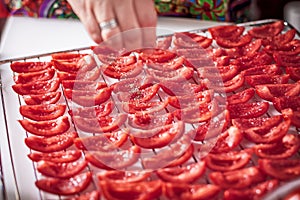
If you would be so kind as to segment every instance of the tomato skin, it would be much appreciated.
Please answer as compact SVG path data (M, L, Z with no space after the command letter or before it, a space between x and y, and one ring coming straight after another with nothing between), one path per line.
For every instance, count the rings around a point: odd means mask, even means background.
M252 103L247 103L233 104L229 104L227 108L229 110L231 119L240 118L252 118L261 116L267 112L269 108L269 103L267 102L256 102Z
M77 160L81 157L82 153L81 151L77 150L66 150L64 151L57 151L50 153L46 153L36 152L28 154L28 156L31 160L35 162L42 161L42 160L57 163L63 163L72 162Z
M40 94L44 94L48 92L54 92L58 90L60 83L58 78L54 78L46 81L38 81L22 84L16 84L12 86L13 89L17 94L22 95Z
M114 181L100 181L99 184L103 193L103 194L106 199L115 200L121 199L124 200L150 200L158 198L162 193L162 182L159 180L155 180L153 181L148 181L150 182L145 181L136 183L135 182L123 184L124 183L118 183Z
M20 112L22 116L26 117L32 120L39 121L43 121L56 119L64 114L66 109L66 105L60 104L43 104L39 105L21 105L19 109Z
M81 161L72 162L64 163L55 163L47 161L41 161L37 163L37 170L42 174L49 177L60 178L64 179L66 178L70 178L81 172L87 165L87 161L83 160Z
M195 200L217 199L217 197L219 194L221 190L218 186L211 184L191 184L176 182L165 182L163 186L163 192L166 197L171 200L180 200L184 199Z
M52 63L50 62L13 62L10 67L11 67L12 71L19 73L37 72L40 71L50 68L51 68Z
M79 136L77 134L76 132L67 132L62 134L48 137L42 137L32 136L25 138L25 143L30 149L45 153L49 153L63 150L69 147L73 144L73 139Z
M46 178L38 180L35 183L38 188L43 191L58 195L71 195L76 194L82 191L87 188L90 183L92 179L92 173L90 172L86 172L79 174L69 179L51 178Z
M19 122L24 129L29 132L35 135L40 136L53 136L61 134L65 132L70 128L70 124L69 119L67 116L62 116L58 118L53 120L43 121L34 121L25 119L21 120L19 120Z
M40 81L46 81L54 78L55 72L56 71L52 68L48 69L46 69L41 71L35 72L20 73L15 75L14 78L15 83L19 84L23 84L31 82Z
M55 91L57 92L49 92L44 94L28 95L24 95L23 98L26 104L29 105L49 104L54 104L58 102L61 96L61 92L59 91Z
M132 171L128 170L126 171L110 170L106 170L108 171L103 171L97 174L97 177L99 181L112 181L117 183L121 183L125 184L130 183L135 183L145 181L150 177L151 173L146 171Z

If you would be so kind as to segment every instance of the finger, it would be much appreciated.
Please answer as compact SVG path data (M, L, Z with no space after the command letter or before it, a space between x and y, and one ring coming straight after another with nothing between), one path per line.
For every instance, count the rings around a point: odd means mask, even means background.
M98 22L98 26L99 28L99 23L103 22L107 22L111 20L116 18L114 14L113 7L111 0L103 0L99 1L94 1L95 3L93 7L94 14ZM107 45L117 49L121 49L123 47L123 43L122 38L119 34L120 33L120 29L117 25L117 27L109 28L103 28L101 31L101 35L104 41L106 41Z
M142 47L142 34L139 25L137 17L135 13L134 3L133 0L115 0L113 1L114 5L114 13L116 14L120 28L122 32L122 36L124 45L127 50L131 50L138 49Z
M100 30L98 26L98 23L89 5L90 1L84 1L72 0L68 0L68 1L71 6L73 10L79 18L90 36L96 43L100 43L102 40L101 34Z
M157 13L156 13L154 5L153 0L134 0L134 2L135 10L140 27L142 27L143 42L143 46L148 47L148 46L152 47L155 45L156 41L156 33L157 17Z

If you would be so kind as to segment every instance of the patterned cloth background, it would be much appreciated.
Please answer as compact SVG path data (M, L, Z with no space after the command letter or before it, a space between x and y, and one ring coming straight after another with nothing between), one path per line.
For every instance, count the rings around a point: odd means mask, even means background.
M248 21L248 13L251 2L251 0L154 0L155 7L159 15L168 16L172 16L189 17L206 20L239 22ZM64 18L77 18L77 17L72 10L71 6L67 2L66 0L0 0L0 17L6 16L8 12L12 15L22 15L32 17Z

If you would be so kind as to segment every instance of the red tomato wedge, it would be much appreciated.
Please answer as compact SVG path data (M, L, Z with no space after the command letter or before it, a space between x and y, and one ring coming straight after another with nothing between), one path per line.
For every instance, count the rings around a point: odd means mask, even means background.
M92 60L90 56L86 57L87 55L88 54L69 53L64 53L59 55L57 54L53 54L52 57L52 62L55 68L59 71L67 72L71 73L75 73L77 72L88 63L93 66L96 65Z
M16 84L12 86L13 89L17 94L22 95L42 94L44 94L50 92L55 92L59 88L60 82L58 78L54 78L46 81L38 81L22 84Z
M76 132L67 132L59 135L52 136L48 137L42 137L32 136L25 138L25 143L30 149L45 153L49 153L59 151L64 150L71 146L73 143L73 139L79 136L77 134Z
M62 163L73 162L77 160L82 156L82 152L78 150L67 150L63 151L57 151L49 153L34 152L29 154L28 155L28 156L31 160L35 162L42 161L47 161L55 163Z
M255 27L249 30L248 33L254 37L257 38L264 38L273 37L279 34L283 30L284 26L284 24L282 20L278 21L267 24L257 27Z
M229 110L231 119L240 118L252 118L259 117L263 115L268 111L269 107L269 103L267 102L253 102L251 103L247 103L233 104L229 104L227 108Z
M142 114L153 114L157 112L161 111L166 108L169 103L168 99L167 99L163 101L157 101L141 102L131 101L122 103L122 108L124 112L131 114L137 114L135 113Z
M110 48L106 45L100 45L96 46L92 46L91 48L93 51L97 56L99 60L103 63L108 64L112 62L118 57L119 57L122 52L120 52L112 48Z
M290 108L294 111L295 111L299 110L300 106L300 96L283 96L279 97L274 97L272 101L275 108L280 112L285 109Z
M103 181L107 182L112 181L117 183L121 183L125 184L130 183L135 183L145 181L150 177L151 173L152 172L142 171L134 171L128 170L124 171L112 170L107 170L96 174L99 181Z
M245 76L260 75L266 74L273 75L277 75L282 74L282 71L279 66L275 64L270 64L272 65L262 65L250 68L243 71L243 72Z
M209 81L208 86L209 89L213 89L218 92L223 92L227 93L232 92L237 90L243 86L245 80L244 75L244 73L239 73L231 79L227 81L223 82L222 80L213 80L213 79Z
M157 170L156 173L158 177L162 180L166 182L179 183L190 183L194 182L198 179L204 174L205 170L205 162L203 161L199 161L201 162L190 164L185 166L179 167L181 168L176 167L162 168Z
M31 82L42 81L46 81L54 78L55 74L55 70L53 68L49 68L41 71L36 72L32 72L22 73L17 74L13 77L15 82L15 83L20 84L25 84Z
M120 92L129 92L133 93L135 91L141 90L154 85L153 79L147 76L140 76L138 77L123 79L111 85L112 88L113 86L113 92L116 94Z
M161 49L168 50L170 47L172 43L172 36L166 36L162 38L157 38L156 47L156 49Z
M147 74L154 78L154 80L158 81L159 82L165 81L168 82L182 82L187 81L192 78L194 71L192 68L184 66L185 67L180 68L176 70L171 71L167 73L163 71L147 68L146 70Z
M242 200L240 199L247 200L260 199L264 197L267 193L275 190L279 185L279 181L275 179L271 179L258 184L253 186L249 188L243 189L228 189L224 191L224 200Z
M295 81L299 81L300 79L300 68L298 67L286 67L286 73L289 74L291 79Z
M103 196L107 199L111 199L118 200L116 199L129 200L150 200L158 198L162 193L162 182L159 180L155 180L153 181L144 181L136 183L134 183L136 182L123 184L124 183L118 183L114 181L100 181L99 184L100 187L103 192Z
M66 163L55 163L47 161L41 161L37 163L37 170L42 174L45 176L51 177L64 179L69 178L71 178L80 173L87 166L87 162L85 160L81 160L81 161L70 162Z
M65 132L70 128L70 124L68 116L61 116L56 119L52 120L44 121L34 121L25 119L21 120L19 120L19 122L24 129L28 132L38 136L44 136L48 137L49 136L53 136L61 134Z
M160 86L165 93L171 96L179 96L192 95L194 94L208 89L206 85L207 81L199 81L199 83L198 84L192 83L188 83L170 82L159 82Z
M13 62L10 66L12 70L13 71L19 73L37 72L50 68L51 68L52 64L51 62Z
M216 80L220 79L224 81L227 81L231 79L239 73L239 66L235 65L229 65L225 66L208 67L198 68L197 70L198 76L201 78L206 78L209 80Z
M247 34L234 38L223 38L221 37L215 38L216 43L220 46L226 48L242 47L245 46L251 42L252 38L252 36L248 34Z
M219 38L227 38L232 39L240 36L244 33L245 27L241 26L231 25L220 25L222 26L217 26L209 28L208 27L208 32L211 34L212 38L216 39Z
M181 121L166 125L162 127L155 128L151 130L147 130L141 131L143 130L133 131L131 134L131 139L133 143L143 148L150 149L157 148L161 148L176 141L176 139L182 135L184 131L184 123Z
M80 174L79 174L68 179L52 178L46 178L38 180L35 183L38 188L43 191L54 194L59 195L73 195L78 193L82 191L87 188L90 183L92 179L92 173L90 172L85 172Z
M69 199L72 200L99 200L101 197L101 195L99 191L98 190L94 190L94 191L84 193L77 196L75 196Z
M249 167L231 171L225 172L217 172L219 171L211 172L209 175L210 180L216 185L219 186L224 189L243 189L263 181L265 180L266 176L258 167L252 166L254 167Z
M240 69L243 70L255 67L255 66L258 67L262 65L269 65L274 63L273 57L264 52L258 51L260 52L256 52L250 55L243 56L235 59L230 62L232 64L234 64L240 66Z
M139 55L139 56L144 62L149 63L147 62L153 63L151 62L156 62L160 63L167 62L175 58L176 57L176 53L172 52L168 50L158 49L149 48L145 48L138 51Z
M128 135L128 130L124 130L108 133L104 133L100 135L84 137L79 137L74 139L74 143L77 148L82 150L99 151L111 151L119 148L123 144L127 141Z
M294 83L295 84L291 84L285 83L287 84L269 84L259 85L255 86L256 92L261 98L266 100L271 101L275 97L281 97L285 96L289 97L294 96L299 96L300 92L300 84Z
M249 101L255 94L255 90L253 88L249 88L244 90L243 90L232 95L228 96L227 95L227 100L228 104L236 104L245 103Z
M149 130L169 124L173 123L174 117L172 113L158 114L152 114L144 113L140 112L142 113L129 114L128 117L128 123L131 127L144 130Z
M64 88L66 88L76 90L89 90L93 91L101 89L107 87L107 84L104 82L99 82L84 80L64 80L61 82Z
M174 45L178 48L207 48L211 45L213 40L212 39L202 35L196 33L188 32L178 32L174 34L175 38L174 39Z
M60 104L41 104L39 105L21 105L19 109L20 112L23 117L26 117L32 120L39 121L43 121L52 120L56 119L64 114L66 109L66 105Z
M292 29L288 30L284 33L279 34L273 37L269 37L264 39L263 41L263 45L266 46L270 45L275 49L292 41L294 38L297 32L295 29Z
M24 95L23 98L26 104L29 105L49 104L53 104L57 103L60 100L61 94L60 90L55 92L48 92L44 94L30 95Z
M148 67L158 70L169 72L169 71L176 70L182 67L183 67L185 60L186 59L182 56L178 57L177 57L165 63L148 63L147 66Z
M58 52L60 53L55 53L51 54L52 59L59 60L69 60L78 61L78 59L79 59L87 55L88 54L84 54L75 52Z
M300 140L298 136L293 134L286 134L282 139L281 141L278 141L274 143L266 144L259 144L253 147L257 156L261 158L274 159L286 159L292 156L296 153L298 152L300 145Z
M68 111L71 116L77 116L85 118L94 118L107 116L112 113L113 109L114 109L114 105L113 101L107 101L103 103L102 104L91 107L75 107Z
M283 121L283 116L281 115L273 115L275 116L267 117L249 118L238 118L232 119L232 124L242 130L246 130L250 128L261 127L265 129L269 128L270 127L276 126Z
M286 181L294 179L300 176L300 160L298 159L259 159L258 161L258 165L259 167L262 171L270 176L283 181Z
M211 184L190 184L178 182L168 182L164 183L164 191L163 189L164 194L168 199L173 200L180 200L184 199L195 200L216 199L220 192L221 192L221 188L215 185Z
M299 65L300 60L300 56L298 55L286 55L278 53L274 53L273 55L274 59L278 65L285 67L298 67Z
M249 150L243 150L239 151L232 151L221 153L215 154L209 153L204 159L205 163L206 161L206 166L212 170L219 171L231 171L243 168L244 167L248 164L251 158L252 154L253 153Z
M95 118L85 118L78 116L74 116L72 117L75 124L77 128L85 132L92 133L104 133L114 131L120 129L123 125L127 119L127 115L123 113L121 113L114 116L107 116Z
M127 149L123 149L119 151L110 151L106 152L98 151L87 151L85 155L86 160L93 165L98 168L103 169L112 170L110 169L119 170L123 170L130 166L131 166L137 162L140 157L141 153L141 148L135 145L134 145ZM117 160L118 162L115 161Z
M291 76L287 74L281 75L263 74L258 74L260 75L254 75L246 76L245 79L246 83L252 87L255 87L256 85L269 84L284 84L288 83L290 77Z
M141 73L143 69L143 66L141 61L137 61L137 62L130 65L124 65L112 63L113 64L107 65L102 67L103 71L104 74L109 77L117 79L125 79L133 77L135 77Z

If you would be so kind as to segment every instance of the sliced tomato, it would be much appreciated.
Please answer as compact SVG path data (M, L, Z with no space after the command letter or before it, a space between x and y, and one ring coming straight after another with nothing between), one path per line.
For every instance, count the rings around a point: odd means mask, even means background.
M108 133L104 133L100 135L84 137L79 137L74 139L74 143L77 148L82 150L99 151L110 151L114 150L118 148L123 145L126 141L128 137L128 130L124 129L124 130Z
M252 36L248 34L247 34L234 38L223 38L221 37L215 38L216 43L220 46L226 48L242 47L245 46L251 42L252 38Z
M208 32L211 34L212 38L216 39L219 38L235 38L240 36L244 33L245 27L241 26L231 25L222 25L220 26L216 26L209 28L208 27Z
M288 30L284 33L279 34L273 37L269 37L264 39L263 41L263 45L266 46L270 45L274 48L276 49L281 46L287 44L287 43L292 41L293 40L295 36L297 31L295 29L291 29L289 30Z
M111 97L112 87L106 87L95 91L77 90L68 89L64 89L64 93L67 98L71 100L75 103L86 107L99 105L105 102Z
M70 200L99 200L101 198L101 194L98 190L94 190L94 191L84 193L74 197L70 198Z
M127 115L123 113L121 113L114 116L107 116L96 118L85 118L78 116L73 116L73 120L77 128L83 131L90 133L104 133L117 130L121 128L127 119Z
M279 97L274 97L272 101L274 106L279 112L283 110L283 109L290 108L294 111L297 111L300 107L300 96L283 96Z
M146 69L147 74L154 78L155 80L159 82L163 81L170 82L183 82L188 80L192 78L194 71L192 68L184 66L185 67L180 68L176 70L171 71L167 73L163 71L153 69L147 68L149 69Z
M204 161L200 161L200 162L187 165L179 168L177 167L162 168L157 170L156 173L158 177L162 180L166 182L179 183L190 183L194 182L198 179L204 174L205 170L205 163Z
M300 110L296 111L293 111L293 114L291 118L292 122L292 126L293 125L298 128L300 128ZM284 110L281 112L284 113Z
M255 90L253 88L249 88L244 90L243 90L227 97L227 100L228 104L236 104L245 103L249 101L255 94Z
M117 183L121 183L125 184L130 183L135 183L145 181L151 176L151 172L145 171L136 171L128 170L124 171L112 170L105 170L107 171L103 171L97 174L97 177L99 181L112 181Z
M82 156L82 152L78 150L67 150L63 151L57 151L49 153L34 152L29 154L28 155L28 156L31 160L35 162L42 161L42 160L57 163L62 163L73 162L77 160Z
M294 96L299 96L300 92L300 84L291 84L285 83L287 84L269 84L259 85L255 86L256 92L261 98L266 100L271 101L275 97L281 97L285 96L289 97Z
M77 90L89 90L93 91L101 89L107 87L107 84L104 82L99 82L84 80L79 80L75 79L77 80L64 80L61 82L64 88L72 89Z
M92 173L90 172L85 172L68 179L52 178L46 178L38 180L35 183L38 188L43 191L54 194L59 195L71 195L76 194L82 191L87 188L90 183L92 179Z
M281 75L263 74L258 74L260 75L254 75L246 76L245 79L246 83L251 86L254 87L257 85L268 84L284 84L288 83L290 77L291 76L287 74Z
M149 200L159 198L162 193L162 182L159 180L156 180L152 181L144 181L136 183L128 183L124 184L122 183L118 183L114 181L100 181L99 184L103 192L103 196L107 199L112 199L133 200Z
M62 134L48 137L42 137L32 136L25 138L25 143L30 149L45 153L49 153L59 151L64 150L71 146L73 143L73 139L79 136L77 134L76 132L67 132Z
M146 48L138 51L140 57L143 61L147 63L150 62L156 62L160 63L167 62L175 58L176 57L176 53L172 52L168 50L158 49L150 48Z
M30 95L24 95L23 98L26 104L29 105L49 104L54 104L58 102L61 96L61 92L59 91L55 91L57 92L48 92L44 94Z
M299 81L300 79L300 68L298 67L286 67L286 73L289 74L291 79L295 81Z
M299 149L300 145L300 141L299 137L293 134L286 134L282 139L281 141L277 141L276 143L264 144L259 144L255 146L254 147L255 152L260 158L275 159L285 159L290 157L294 155Z
M172 36L164 36L166 37L158 38L157 40L156 49L160 49L167 50L169 49L172 43Z
M148 76L138 76L138 77L123 79L111 85L112 88L113 86L113 92L116 94L120 92L129 92L133 93L135 91L146 88L155 84L153 81L153 79Z
M65 53L53 54L52 57L52 62L54 66L57 70L65 72L74 73L78 72L81 68L83 66L88 62L83 62L84 61L84 57L88 55L86 54L74 53L70 52L72 53ZM91 64L91 58L89 55L89 61ZM80 61L80 60L83 60L81 62ZM93 64L95 64L94 62Z
M10 66L12 70L13 71L19 73L37 72L40 71L45 70L51 68L52 64L51 62L13 62Z
M231 171L243 168L244 167L248 164L251 158L252 154L251 150L242 150L240 151L232 151L221 153L215 154L209 153L206 157L205 155L204 161L206 162L206 166L212 170L219 171Z
M165 71L169 71L176 70L182 67L183 67L184 61L185 63L185 58L182 56L178 57L176 57L173 59L167 62L163 63L151 63L147 64L147 68L148 67L158 70Z
M73 177L74 176L80 173L87 165L87 161L83 160L79 161L64 163L57 163L46 161L39 161L37 164L37 170L42 174L49 177L60 178L64 179Z
M198 84L192 83L188 83L170 82L163 82L163 81L159 83L160 85L160 86L165 93L171 96L179 96L192 95L194 94L208 89L206 85L206 82L202 81L201 80Z
M222 80L213 80L209 81L208 86L208 88L216 90L218 92L223 92L227 93L235 91L242 87L242 84L243 86L245 80L244 75L244 73L239 73L231 79L227 81L223 82Z
M74 52L58 52L60 53L55 53L51 54L52 59L59 60L71 60L76 61L81 58L87 55L87 54L80 53Z
M73 80L77 79L77 73L71 73L67 72L57 71L58 78L59 78L61 82L64 80Z
M118 96L117 94L119 100L124 101L144 102L148 102L149 101L156 95L160 88L160 85L158 84L153 84L155 85L150 85L142 88L136 89L138 90L130 91L118 92Z
M261 170L268 175L277 179L285 181L294 179L300 176L300 160L298 159L259 159L258 161L258 165Z
M210 180L216 185L219 186L224 189L243 189L258 183L264 181L266 177L264 173L257 167L253 166L254 167L249 167L231 171L225 172L217 172L219 171L211 172L209 175Z
M256 54L261 49L262 43L263 40L261 39L256 39L254 40L253 40L248 44L242 47L241 48L241 52L242 56L252 56Z
M249 118L238 118L232 119L232 124L242 130L246 130L250 128L263 127L261 128L265 129L276 126L282 122L283 118L283 116L281 115L273 115L275 116L267 117Z
M274 59L277 64L284 67L298 67L299 65L300 60L300 56L298 55L287 55L280 53L274 53L273 56Z
M19 121L19 122L24 129L28 132L38 136L44 136L48 137L49 136L53 136L61 134L65 132L70 128L70 124L69 119L67 116L62 116L58 118L53 120L43 121L34 121L26 119L20 120Z
M107 46L108 45L99 45L97 46L92 46L91 48L93 51L97 56L99 60L103 63L108 64L112 62L118 57L119 57L122 52L120 52Z
M210 80L217 80L221 78L223 81L227 81L231 79L238 74L239 70L239 66L235 65L228 65L226 66L207 67L199 68L197 70L198 76L201 78L206 78Z
M97 81L98 80L100 76L102 71L100 70L103 69L97 66L92 69L88 70L84 69L79 70L76 74L76 79L79 80L93 81Z
M163 101L159 101L141 102L131 101L122 103L122 108L124 112L131 114L139 113L140 114L153 114L157 112L161 111L166 108L166 107L169 103L168 99L167 99Z
M266 38L275 36L279 34L283 30L284 26L284 24L282 20L278 21L263 25L258 27L254 27L248 31L249 34L256 38Z
M133 143L143 148L149 149L160 148L164 147L165 146L174 142L174 140L182 135L184 131L184 123L181 121L166 125L162 127L155 128L151 130L147 130L143 131L142 130L134 131L131 134L131 139Z
M250 103L246 102L248 103L233 104L229 104L227 108L229 110L231 119L240 118L252 118L259 117L263 115L268 111L269 107L269 103L267 102L252 102Z
M103 103L102 104L91 107L75 107L68 111L71 116L77 116L85 118L94 118L107 116L112 113L113 109L114 109L114 105L113 101L107 101Z
M242 56L231 61L231 64L238 65L239 65L241 70L243 70L255 67L255 66L268 65L273 64L274 62L273 57L264 52L260 51L258 52L256 52L250 55Z
M175 38L174 39L174 45L178 48L207 48L211 45L213 40L212 39L202 35L196 33L188 32L178 32L174 34Z
M158 114L152 114L144 113L140 112L142 113L129 114L128 117L128 123L131 127L140 129L145 130L150 130L154 128L163 126L169 124L171 124L173 121L174 117L172 113Z
M14 75L13 79L14 78L15 83L19 84L23 84L31 82L40 81L46 81L54 78L55 74L55 70L52 68L48 68L42 71L34 72L21 73Z
M23 117L26 117L32 120L39 121L43 121L56 119L64 114L66 109L66 105L60 104L42 104L38 105L21 105L19 109L20 112Z
M60 82L58 78L54 78L56 79L52 79L45 81L38 81L22 84L16 84L12 86L13 90L18 94L23 95L40 94L44 94L50 92L55 92L59 88Z
M279 66L275 64L270 64L272 65L263 65L250 68L243 71L243 72L245 76L260 75L266 74L273 75L277 75L282 74L282 71Z
M279 181L275 179L271 179L258 184L249 188L243 189L228 189L225 191L224 192L224 200L242 200L240 199L247 200L260 199L264 197L267 193L275 190L279 185Z
M215 185L211 184L190 184L178 182L167 182L165 183L164 184L164 194L168 199L173 200L179 200L186 199L193 200L216 199L221 191L221 188Z
M96 167L103 169L112 170L110 169L119 170L123 170L137 162L140 157L141 152L141 148L135 145L134 145L127 149L123 149L119 151L110 151L106 152L98 151L87 151L85 155L86 160L90 163ZM117 160L118 162L115 161Z

